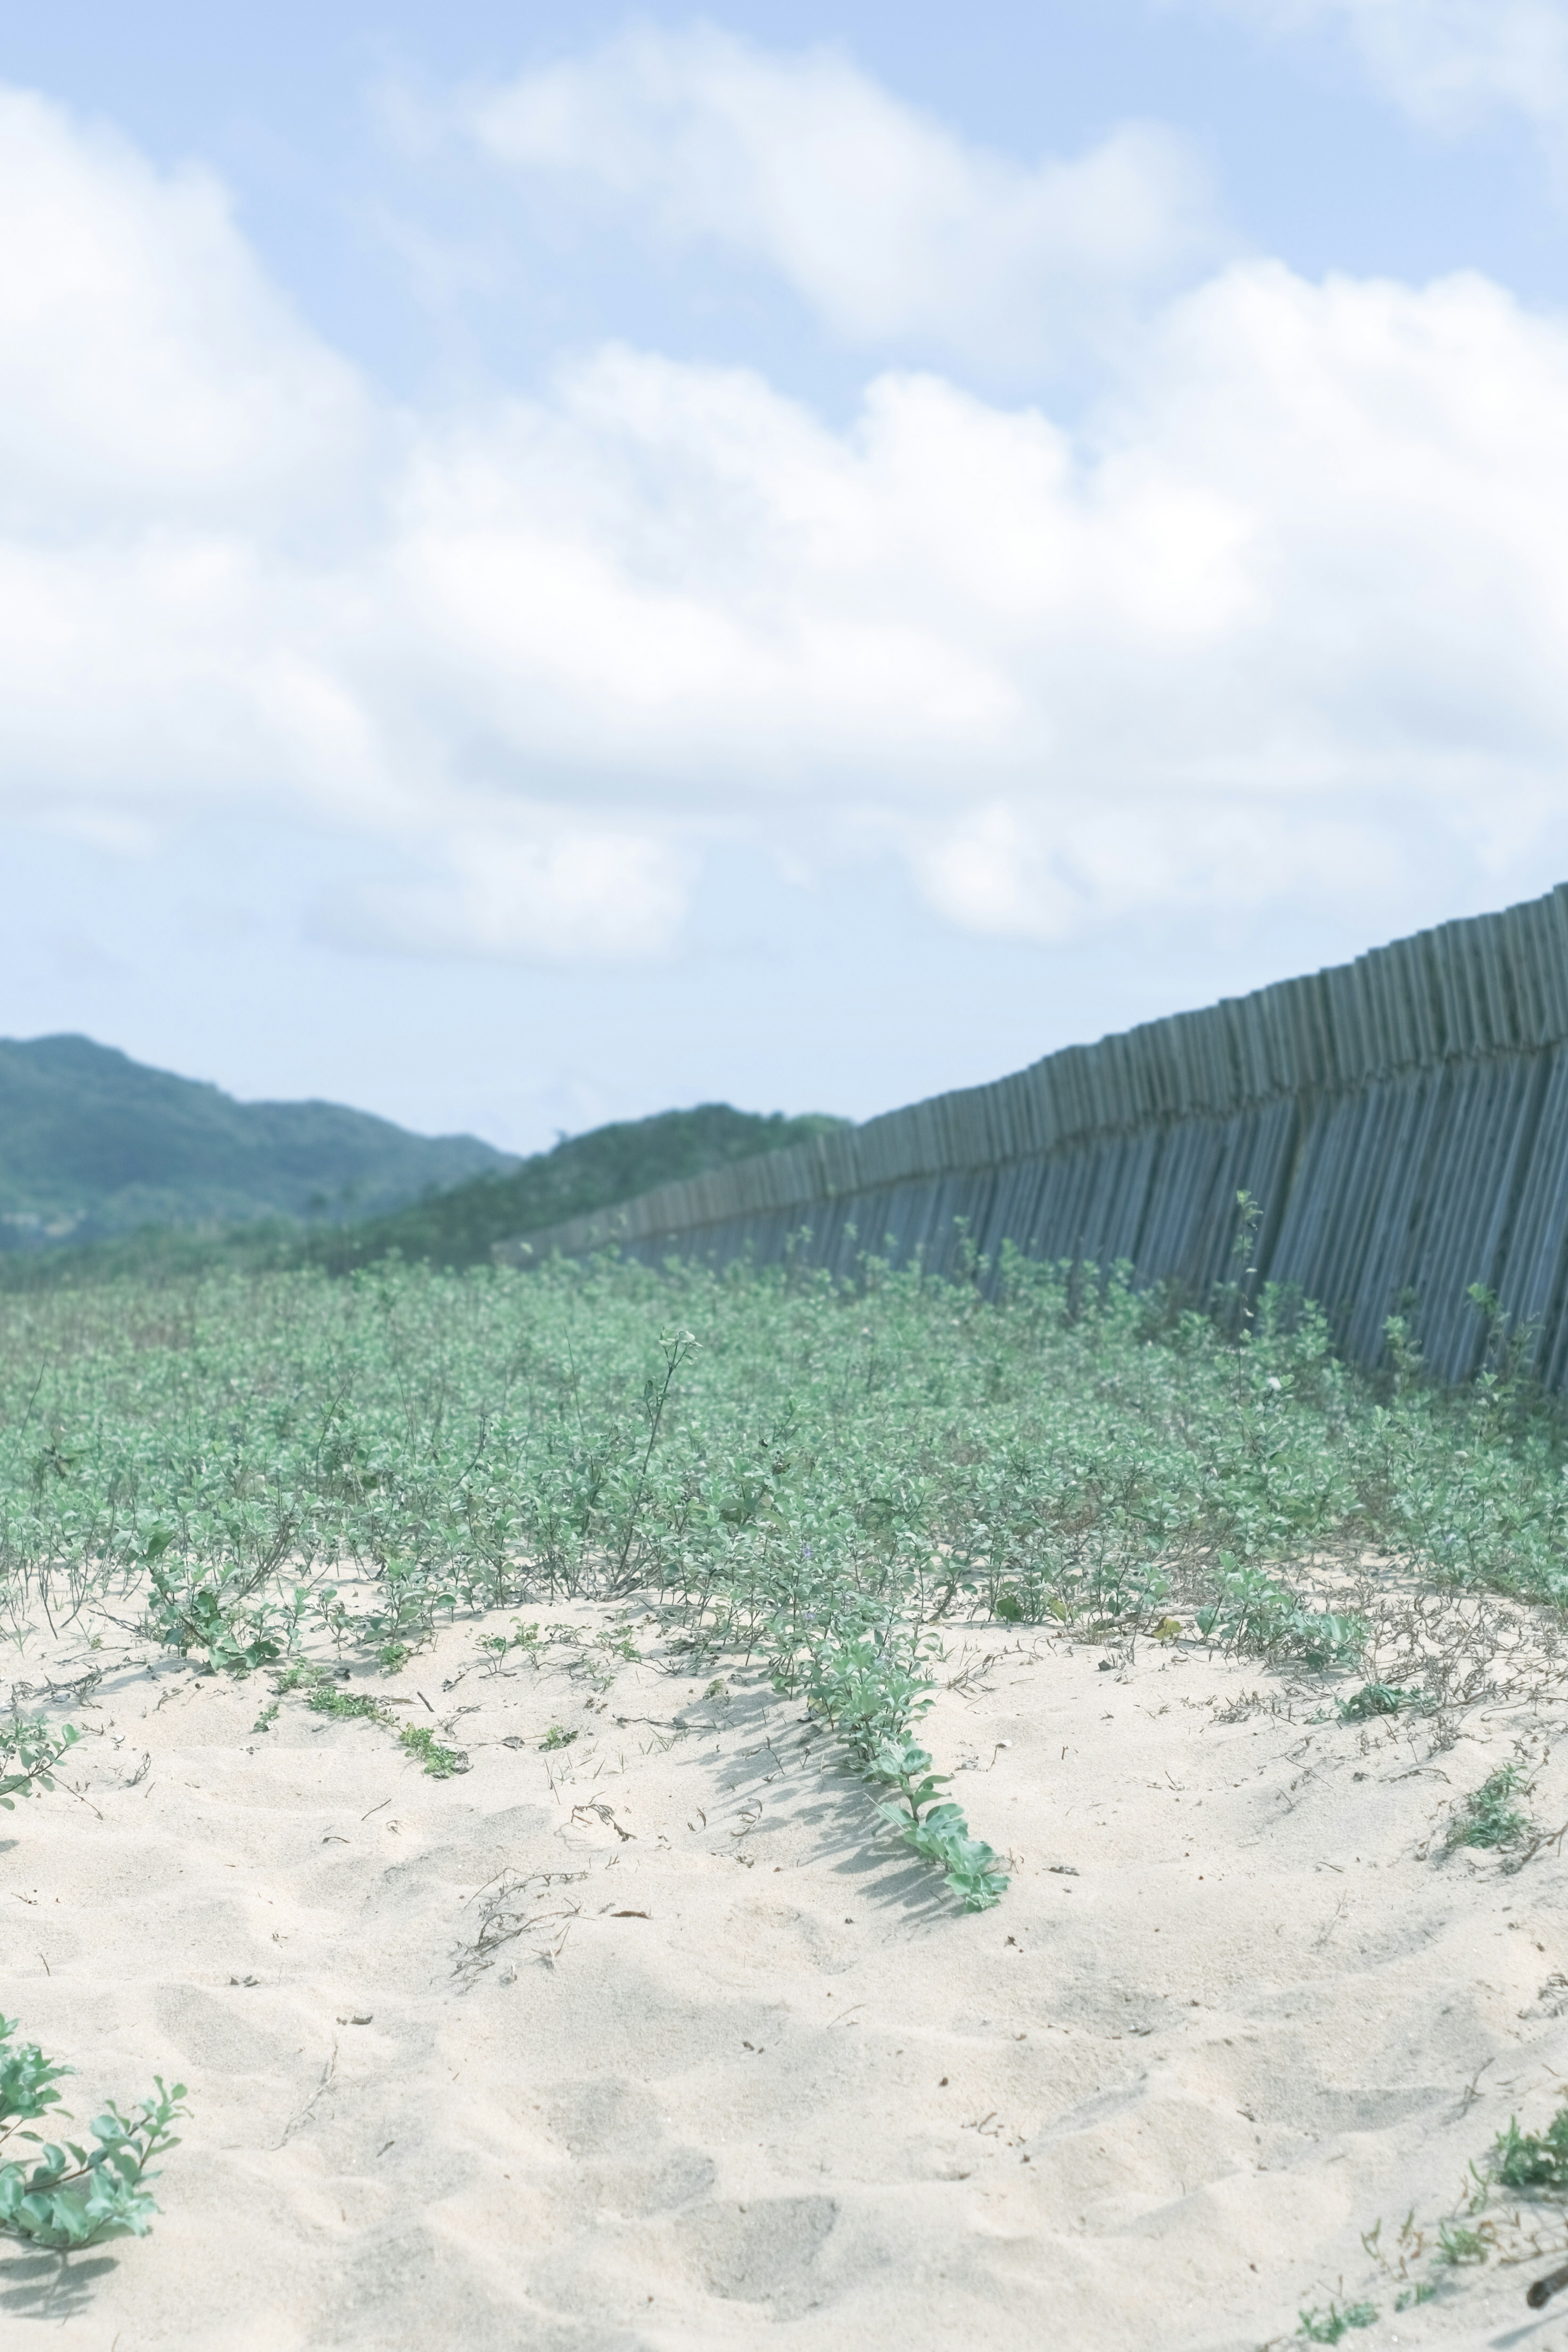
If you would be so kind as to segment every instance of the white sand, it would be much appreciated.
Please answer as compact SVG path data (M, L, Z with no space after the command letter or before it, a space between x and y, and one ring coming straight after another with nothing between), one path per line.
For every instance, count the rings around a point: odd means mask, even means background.
M967 1916L871 1821L871 1801L793 1704L742 1676L719 1699L646 1622L643 1660L595 1692L570 1645L491 1675L464 1624L389 1684L414 1719L445 1724L473 1759L464 1778L432 1780L375 1725L322 1722L289 1698L271 1730L252 1730L269 1692L127 1651L82 1656L80 1630L12 1664L24 1687L108 1664L77 1720L79 1803L62 1790L5 1816L3 2008L81 2073L79 2108L138 2095L156 2070L187 2082L195 2116L164 2171L154 2233L60 2263L14 2246L0 2252L0 2344L94 2351L312 2352L345 2346L429 2352L633 2352L633 2347L1238 2347L1289 2336L1300 2305L1370 2294L1384 2316L1351 2346L1565 2345L1568 2310L1526 2311L1533 2263L1463 2272L1437 2302L1397 2317L1360 2233L1437 2220L1510 2112L1542 2128L1568 2070L1568 1864L1551 1848L1513 1872L1494 1854L1417 1858L1456 1800L1523 1745L1543 1823L1568 1821L1568 1775L1543 1757L1558 1701L1480 1697L1436 1755L1431 1723L1325 1721L1322 1691L1179 1645L1100 1669L1102 1653L994 1629L956 1642L929 1735L979 1833L1015 1855L1014 1888L997 1910ZM554 1756L537 1746L552 1721L581 1734ZM1547 2252L1565 2243L1552 2210L1535 2217ZM553 1612L592 1633L608 1611Z

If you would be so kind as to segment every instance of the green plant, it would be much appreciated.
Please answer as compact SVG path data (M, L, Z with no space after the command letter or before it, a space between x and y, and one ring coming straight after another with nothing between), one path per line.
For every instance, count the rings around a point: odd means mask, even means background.
M962 1808L939 1795L950 1777L933 1772L931 1756L910 1737L910 1727L933 1703L929 1679L915 1665L902 1665L869 1631L849 1641L824 1645L814 1663L808 1692L812 1703L835 1728L867 1778L896 1792L877 1805L877 1814L922 1858L942 1869L946 1882L972 1911L989 1907L999 1900L1009 1880L992 1847L972 1837Z
M121 2234L145 2235L158 2208L146 2185L158 2176L148 2168L153 2159L180 2143L169 2126L186 2114L184 2086L156 2080L156 2096L141 2102L126 2116L112 2102L89 2125L94 2147L69 2142L58 2146L23 2127L58 2106L60 2095L55 2084L76 2070L46 2058L37 2044L15 2042L17 2022L0 2017L0 2154L12 2136L33 2145L35 2156L0 2162L0 2230L46 2249L64 2251L84 2248Z
M567 1730L559 1725L552 1725L540 1743L541 1750L551 1751L564 1748L577 1739L580 1735L577 1729Z
M1446 1850L1451 1852L1463 1848L1495 1848L1514 1843L1527 1834L1530 1825L1528 1815L1509 1801L1520 1786L1521 1776L1517 1768L1510 1766L1498 1769L1463 1801L1447 1833Z
M1337 2345L1346 2333L1353 2329L1363 2329L1374 2326L1379 2315L1377 2307L1370 2302L1361 2301L1342 2306L1331 2300L1325 2312L1315 2307L1299 2313L1300 2332L1310 2343Z
M1499 2134L1489 2159L1493 2175L1502 2186L1518 2190L1568 2192L1568 2109L1560 2111L1542 2136L1521 2133L1513 2116L1505 2131Z
M1329 1667L1349 1663L1360 1654L1367 1639L1367 1627L1358 1617L1302 1605L1295 1596L1258 1568L1240 1564L1232 1552L1221 1551L1219 1596L1195 1613L1199 1632L1235 1649L1248 1648L1299 1655L1311 1666Z
M241 1599L215 1583L199 1582L179 1592L160 1565L151 1570L154 1599L150 1616L155 1637L183 1655L205 1650L210 1667L243 1675L279 1658L282 1644L268 1631L268 1612L247 1611Z
M16 1714L8 1723L0 1723L0 1807L12 1811L16 1799L55 1789L54 1772L80 1734L68 1723L54 1731L40 1717L29 1722Z
M280 1671L273 1682L272 1688L279 1696L289 1695L302 1689L310 1690L329 1678L331 1670L321 1664L304 1661L297 1661Z
M279 1674L272 1686L279 1698L300 1692L309 1709L335 1720L370 1720L391 1724L397 1720L384 1704L368 1693L358 1693L342 1687L338 1676L328 1667L313 1662L298 1661ZM268 1727L265 1723L258 1722L257 1729Z
M441 1745L428 1726L401 1725L388 1705L369 1693L346 1691L325 1666L300 1662L284 1670L274 1685L279 1696L297 1691L304 1692L307 1707L331 1719L371 1721L397 1728L399 1742L405 1752L420 1762L426 1772L441 1780L468 1769L468 1759L462 1751ZM276 1704L255 1728L265 1729L277 1711Z
M879 1815L898 1832L918 1855L940 1867L949 1888L963 1898L968 1910L983 1910L998 1902L1009 1885L1009 1877L993 1847L971 1835L965 1811L953 1801L931 1801L922 1816L916 1810L918 1803L931 1797L949 1776L931 1774L929 1753L916 1746L889 1743L872 1760L877 1777L891 1781L899 1788L899 1799L878 1805Z
M317 1683L309 1692L306 1702L310 1710L338 1720L369 1720L388 1722L393 1720L383 1705L371 1695L348 1691L329 1681Z
M662 1381L648 1378L644 1384L642 1409L647 1426L647 1446L638 1468L636 1486L626 1517L625 1530L616 1572L616 1585L623 1581L648 1483L648 1472L675 1375L699 1345L693 1333L681 1326L660 1335L660 1345L667 1365Z
M873 1759L919 1745L941 1638L972 1623L1051 1624L1067 1639L1191 1633L1319 1673L1365 1658L1363 1693L1391 1689L1354 1614L1284 1564L1310 1558L1349 1570L1371 1550L1426 1597L1506 1592L1555 1608L1568 1601L1568 1412L1496 1363L1466 1387L1441 1389L1405 1349L1403 1372L1363 1378L1337 1356L1324 1316L1237 1268L1233 1314L1136 1288L1128 1268L1042 1265L1005 1248L988 1274L970 1251L959 1283L868 1256L849 1280L810 1268L796 1253L777 1266L556 1262L447 1274L387 1260L343 1278L226 1254L0 1296L0 1558L11 1612L134 1593L187 1654L237 1671L271 1663L279 1696L329 1679L315 1666L290 1681L304 1631L320 1632L359 1671L323 1714L371 1714L364 1671L415 1654L450 1617L485 1612L486 1662L519 1654L491 1611L552 1620L563 1603L646 1591L699 1688L752 1665L834 1724L873 1796L979 1890L1001 1880L944 1807L952 1792L934 1765L879 1775ZM576 1641L574 1670L598 1688L636 1646L630 1630ZM1347 1719L1371 1722L1382 1702L1358 1693ZM933 1786L911 1812L900 1779ZM1431 1705L1443 1664L1422 1673Z
M1229 1336L1237 1337L1254 1315L1247 1286L1258 1269L1246 1262L1253 1254L1262 1219L1262 1209L1248 1191L1243 1189L1236 1193L1237 1222L1230 1253L1230 1277L1215 1286L1211 1310Z
M1488 2260L1490 2250L1490 2230L1486 2222L1475 2227L1451 2218L1446 2218L1437 2224L1437 2259L1453 2267L1483 2263Z
M1395 1715L1402 1706L1409 1703L1410 1694L1380 1682L1369 1682L1349 1698L1339 1705L1340 1719L1345 1722L1363 1722L1380 1717Z
M532 1654L537 1651L540 1636L540 1626L537 1622L529 1624L514 1620L510 1634L482 1636L479 1644L490 1673L498 1671L510 1653L515 1649Z
M468 1769L467 1758L461 1752L438 1744L430 1727L417 1725L406 1725L400 1730L399 1738L403 1748L420 1761L425 1771L431 1776L443 1779Z

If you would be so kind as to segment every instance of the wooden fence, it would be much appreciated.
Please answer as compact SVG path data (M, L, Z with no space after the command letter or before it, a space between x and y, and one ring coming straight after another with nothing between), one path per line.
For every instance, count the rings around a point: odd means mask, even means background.
M1131 1263L1140 1282L1175 1278L1200 1296L1228 1275L1243 1189L1261 1212L1248 1265L1323 1304L1352 1358L1377 1360L1388 1314L1406 1307L1432 1368L1453 1379L1475 1369L1485 1328L1466 1294L1478 1282L1498 1294L1511 1317L1539 1327L1534 1356L1549 1386L1568 1385L1568 884L1541 900L1419 933L1336 968L1050 1055L1013 1076L931 1099L501 1245L497 1255L520 1263L555 1249L572 1256L612 1245L638 1259L778 1260L791 1246L807 1261L848 1273L866 1251L951 1271L965 1238L993 1259L1005 1238L1034 1257Z

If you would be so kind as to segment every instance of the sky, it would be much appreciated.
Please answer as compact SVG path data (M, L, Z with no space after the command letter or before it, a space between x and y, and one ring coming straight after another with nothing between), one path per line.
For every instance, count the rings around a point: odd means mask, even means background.
M1568 0L972 0L964 11L881 0L630 13L590 0L276 0L263 12L179 0L52 0L0 28L0 1034L79 1032L249 1098L322 1097L515 1149L696 1100L865 1117L1148 1019L1331 963L1424 926L1540 894L1568 875Z

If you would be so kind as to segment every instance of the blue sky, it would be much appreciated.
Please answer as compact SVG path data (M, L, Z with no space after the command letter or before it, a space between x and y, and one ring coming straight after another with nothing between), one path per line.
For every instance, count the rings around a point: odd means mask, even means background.
M965 10L743 6L702 16L603 7L101 5L58 0L0 29L0 1031L79 1030L250 1097L319 1094L515 1147L693 1099L867 1114L1549 886L1568 875L1568 5L1548 0L1054 0Z

